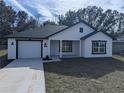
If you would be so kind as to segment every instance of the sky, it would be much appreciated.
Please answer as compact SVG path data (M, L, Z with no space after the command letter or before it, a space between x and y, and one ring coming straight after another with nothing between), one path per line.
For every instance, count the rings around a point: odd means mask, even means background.
M11 6L17 11L21 10L26 12L31 16L35 18L39 18L43 21L50 20L55 20L55 17L61 14L65 14L68 10L77 10L81 8L84 8L88 6L95 6L93 5L100 7L102 7L104 10L109 9L118 10L120 12L124 13L124 0L3 0L7 3L6 4Z

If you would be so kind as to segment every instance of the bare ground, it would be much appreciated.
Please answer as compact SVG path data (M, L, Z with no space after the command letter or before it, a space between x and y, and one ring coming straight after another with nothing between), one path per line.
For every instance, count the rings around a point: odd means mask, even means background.
M7 54L7 50L5 49L1 50L0 51L0 56L8 55Z
M124 93L124 62L111 58L101 58L83 59L80 58L76 59L65 59L61 62L50 63L46 63L44 64L45 74L46 89L47 93Z

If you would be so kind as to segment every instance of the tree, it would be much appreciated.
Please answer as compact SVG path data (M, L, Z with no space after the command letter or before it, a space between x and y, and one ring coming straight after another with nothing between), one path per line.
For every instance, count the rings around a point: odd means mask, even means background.
M16 27L16 31L18 32L23 31L30 28L34 28L37 27L37 23L36 19L32 18L34 17L29 17L27 13L23 11L19 11L17 14L16 21L15 19L16 23L15 21Z
M70 11L70 10L64 15L60 15L58 19L59 19L59 24L61 24L69 26L75 23L75 19L78 18L79 21L83 20L85 21L94 27L99 31L104 31L109 33L113 35L115 35L113 34L117 31L123 32L124 30L124 14L122 13L117 12L119 11L109 9L105 11L102 11L104 10L100 7L94 6L88 6L88 7L81 9L80 9L76 11Z
M7 6L6 7L5 2L1 1L0 2L0 32L1 36L8 34L14 31L13 30L14 23L16 19L16 12L11 8L13 7Z
M20 11L17 13L16 26L16 31L21 32L19 31L23 31L27 26L27 20L28 16L27 13L24 12L24 11Z
M122 13L120 13L118 23L118 33L120 33L124 32L124 14Z
M77 16L76 15L75 11L73 11L69 10L65 15L66 16L60 15L59 18L59 24L68 25L69 26L73 24L74 24L75 21Z
M5 2L2 0L0 2L0 37L4 36L5 35L13 33L17 31L18 32L26 30L24 29L32 28L36 27L37 23L35 19L31 17L27 16L29 15L23 11L15 12L12 8L11 6L6 6Z
M48 24L55 25L57 24L53 21L48 20L48 21L43 22L44 25Z

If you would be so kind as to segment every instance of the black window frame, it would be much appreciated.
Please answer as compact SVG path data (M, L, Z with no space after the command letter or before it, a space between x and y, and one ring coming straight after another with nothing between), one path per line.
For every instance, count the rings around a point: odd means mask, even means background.
M62 41L62 53L63 52L72 52L72 46L72 41L69 41L66 40ZM66 46L67 47L71 47L70 49L71 49L71 50L64 50L63 49L65 46L63 46L64 42L66 43L70 43L70 46Z
M106 45L107 41L99 40L93 40L92 43L92 54L106 54ZM95 43L105 43L104 48L104 52L94 52L94 45L93 47L94 43L93 45L94 41ZM101 47L100 44L98 46L99 51Z
M80 33L83 33L83 27L80 27L79 30Z

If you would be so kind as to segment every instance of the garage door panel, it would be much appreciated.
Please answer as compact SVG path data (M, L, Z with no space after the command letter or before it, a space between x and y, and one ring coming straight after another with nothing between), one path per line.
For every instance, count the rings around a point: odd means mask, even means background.
M40 58L41 56L41 41L18 41L18 58Z

